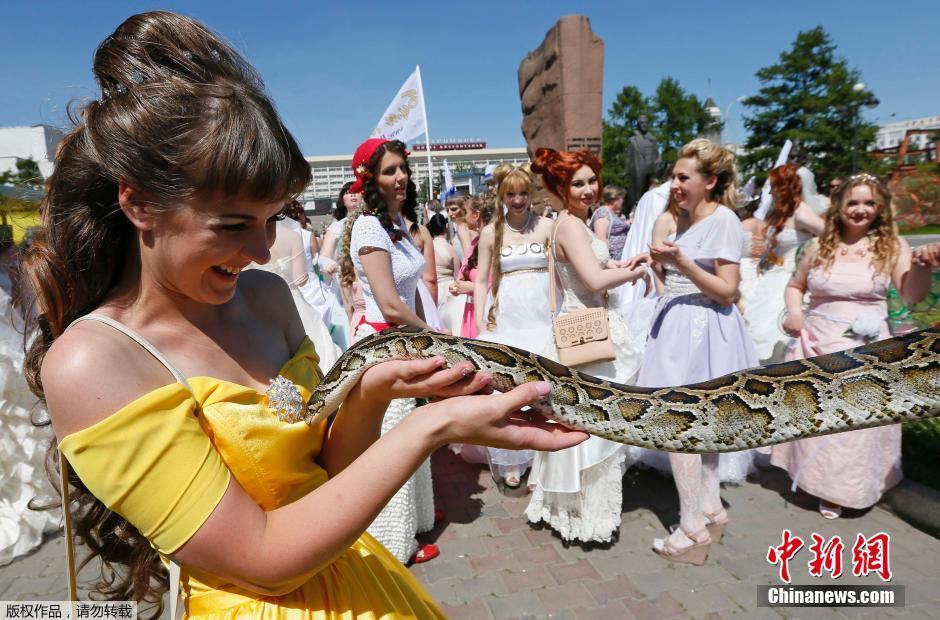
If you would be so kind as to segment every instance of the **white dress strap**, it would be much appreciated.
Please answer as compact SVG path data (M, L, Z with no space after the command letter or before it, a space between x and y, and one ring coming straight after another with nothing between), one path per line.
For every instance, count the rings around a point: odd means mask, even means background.
M193 393L189 383L179 370L151 343L144 337L133 329L114 319L100 314L91 313L78 318L70 324L69 328L79 322L86 320L91 320L103 323L125 334L146 350L164 366L178 382L184 385L188 391ZM170 616L172 620L177 620L178 613L181 573L180 565L170 559L168 568L169 578ZM67 562L69 573L69 587L71 596L75 598L75 575L71 536L69 533L67 549L68 553ZM67 473L64 473L62 486L63 497L67 499ZM62 471L67 472L67 462L60 452ZM64 505L68 506L68 500L64 499ZM67 521L70 514L66 509Z
M177 381L181 383L191 392L193 392L187 380L177 368L151 343L143 336L128 326L112 318L99 314L92 313L78 318L69 325L70 328L77 323L86 320L91 320L103 323L123 333L136 342L146 350L163 365L164 365Z

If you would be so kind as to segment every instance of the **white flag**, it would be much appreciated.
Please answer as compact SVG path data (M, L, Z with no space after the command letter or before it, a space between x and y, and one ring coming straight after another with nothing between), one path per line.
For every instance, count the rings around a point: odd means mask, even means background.
M405 142L414 138L426 132L426 115L423 103L423 92L419 71L417 67L402 86L381 118L371 136L392 140L396 139Z
M454 186L453 176L449 167L448 162L444 158L443 164L444 188L445 192L452 189Z

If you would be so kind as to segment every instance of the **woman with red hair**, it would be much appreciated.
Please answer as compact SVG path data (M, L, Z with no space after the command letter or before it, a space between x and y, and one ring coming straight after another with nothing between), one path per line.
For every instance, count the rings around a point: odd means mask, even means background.
M640 279L644 274L644 268L627 269L620 261L611 260L607 244L596 238L586 224L590 209L596 206L601 193L601 162L589 151L563 152L542 148L537 151L531 170L542 176L544 188L561 200L562 209L552 229L549 251L555 255L556 272L549 277L557 277L563 296L559 313L564 314L576 310L608 306L608 291L622 284ZM527 518L534 523L545 521L565 539L581 542L610 542L621 522L622 478L626 468L627 447L593 435L577 447L552 454L537 453L528 482L534 493L527 509ZM632 383L640 364L640 352L623 320L615 310L609 315L609 332L616 358L611 361L581 365L576 368L591 375L622 383Z
M758 266L759 276L751 291L745 307L744 317L760 361L764 365L783 361L790 338L782 329L782 318L785 313L784 292L790 277L795 270L797 252L806 241L822 233L825 223L802 198L803 185L795 164L786 164L775 168L770 173L771 190L775 204L774 208L766 219L766 248Z

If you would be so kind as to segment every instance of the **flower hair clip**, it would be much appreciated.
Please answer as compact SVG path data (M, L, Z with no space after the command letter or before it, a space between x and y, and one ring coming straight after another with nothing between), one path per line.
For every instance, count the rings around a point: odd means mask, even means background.
M881 182L876 176L866 172L862 172L851 176L849 179L850 181L859 180L875 182Z
M360 164L355 170L356 176L363 178L371 178L371 174L365 164Z

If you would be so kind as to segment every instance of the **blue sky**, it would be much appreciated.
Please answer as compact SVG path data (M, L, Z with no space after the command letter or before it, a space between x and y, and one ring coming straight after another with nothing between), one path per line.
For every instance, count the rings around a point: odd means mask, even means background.
M910 0L901 4L869 0L765 2L694 1L518 2L513 0L380 2L360 0L342 2L220 1L188 2L4 1L0 13L0 125L48 124L66 126L65 107L70 99L98 96L90 68L95 46L131 13L159 8L179 11L197 18L232 42L258 68L286 123L308 155L350 153L371 130L400 85L418 63L422 69L432 138L484 138L492 147L523 145L517 78L518 64L562 14L587 14L594 30L605 41L604 114L617 91L630 83L650 94L663 76L670 75L701 97L711 96L731 115L725 139L743 141L742 106L734 100L757 91L756 69L773 63L801 31L821 24L833 38L839 53L858 69L882 104L866 115L878 123L940 113L940 1Z

